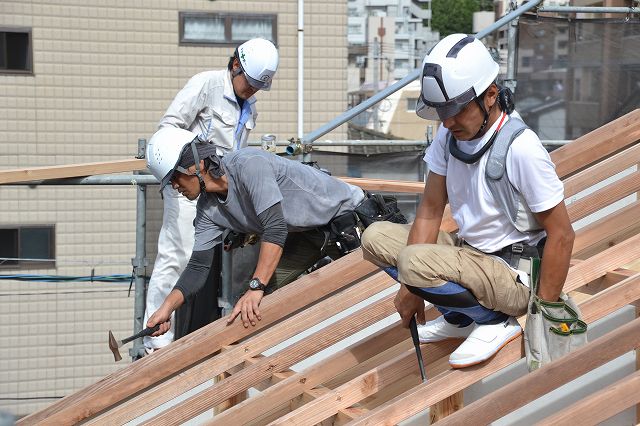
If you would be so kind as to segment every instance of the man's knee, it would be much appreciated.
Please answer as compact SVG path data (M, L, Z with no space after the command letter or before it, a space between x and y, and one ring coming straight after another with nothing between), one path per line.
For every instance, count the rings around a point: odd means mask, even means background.
M409 286L422 287L434 287L442 285L445 281L437 275L440 275L431 267L432 263L426 260L426 249L425 245L411 245L405 247L400 251L397 264L400 282Z
M398 233L402 234L401 229L398 229L399 224L383 221L373 223L367 227L361 237L361 246L363 251L363 255L365 259L377 264L385 263L386 264L390 263L390 255L395 258L395 254L391 253L397 250L395 246L399 244L396 240Z
M365 249L371 252L375 252L377 247L382 243L384 243L385 235L388 235L388 228L389 222L375 222L368 226L365 230L361 237L363 250Z

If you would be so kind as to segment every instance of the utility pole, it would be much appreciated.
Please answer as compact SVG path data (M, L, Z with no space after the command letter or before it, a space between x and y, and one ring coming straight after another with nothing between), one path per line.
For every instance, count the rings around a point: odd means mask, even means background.
M380 49L379 53L380 57L379 60L380 60L379 64L380 70L380 80L383 80L383 69L382 58L383 44L384 36L386 33L386 31L383 24L383 17L380 17L380 25L377 32L378 32L378 36L380 37Z
M374 61L373 68L373 90L374 96L378 93L379 89L379 85L378 83L379 79L378 72L378 61L380 60L379 55L378 38L374 36L373 47L373 57ZM373 116L374 130L377 131L379 130L378 110L377 105L373 105Z

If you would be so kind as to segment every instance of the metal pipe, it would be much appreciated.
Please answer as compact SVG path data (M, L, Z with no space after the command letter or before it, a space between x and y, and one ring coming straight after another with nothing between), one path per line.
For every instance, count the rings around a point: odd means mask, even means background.
M516 77L517 61L517 47L518 25L519 18L510 21L507 35L508 39L508 46L507 69L506 78L503 84L515 94L517 83Z
M136 223L136 256L132 260L134 281L135 285L134 318L133 328L135 334L139 332L143 329L143 323L145 307L146 268L147 264L146 253L146 186L142 185L137 185ZM134 340L132 348L128 351L133 360L143 357L145 352L142 337ZM145 158L146 139L138 139L138 158Z
M343 146L420 146L427 145L427 141L395 140L386 140L382 141L378 140L355 140L333 141L327 140L329 141L318 141L314 142L313 147L320 147ZM275 142L276 146L288 146L291 144L287 141ZM254 147L262 146L259 142L249 142L248 145Z
M352 108L344 112L334 119L306 135L303 139L303 143L311 143L320 137L348 121L354 117L407 85L418 78L420 74L420 69L416 69L399 81L390 86L368 99ZM482 38L516 18L541 4L542 0L532 0L522 5L515 10L500 19L490 26L476 34L476 38Z
M55 179L31 181L16 183L11 183L6 185L25 185L29 186L48 185L132 185L130 186L157 184L158 182L154 176L145 174L115 175L103 174L105 175L96 175L79 178L71 178Z
M636 7L593 7L583 6L585 7L577 6L543 6L538 9L538 13L548 12L551 13L612 13L631 14L640 13L640 8Z
M221 250L221 261L220 266L221 270L220 279L221 286L220 293L220 297L218 297L218 306L221 310L221 316L223 317L229 315L233 309L232 298L233 300L232 288L233 272L232 251Z
M302 138L304 133L304 0L298 0L298 76L298 80L297 84L298 90L298 112L297 110L298 125L297 134L298 138Z

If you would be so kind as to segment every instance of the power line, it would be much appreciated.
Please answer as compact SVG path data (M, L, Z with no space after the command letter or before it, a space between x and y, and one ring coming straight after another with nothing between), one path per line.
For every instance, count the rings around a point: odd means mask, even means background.
M50 295L73 294L87 294L108 293L127 292L130 290L128 289L94 290L56 291L57 292L39 292L17 293L4 293L0 294L0 297L11 296L31 296Z

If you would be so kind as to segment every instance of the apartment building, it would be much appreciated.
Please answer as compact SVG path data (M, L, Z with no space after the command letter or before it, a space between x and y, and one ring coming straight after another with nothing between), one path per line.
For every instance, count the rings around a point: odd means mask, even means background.
M298 0L245 0L241 2L224 0L81 0L2 0L0 4L0 169L8 169L115 160L136 156L138 138L149 138L173 97L194 73L225 67L235 45L258 34L274 41L280 50L280 66L271 91L258 94L259 119L250 139L258 141L262 134L275 133L280 140L297 136L298 99L304 95L304 132L308 132L338 115L347 108L347 3L339 0L306 0L304 7L304 93L298 93ZM122 338L133 333L133 297L128 297L129 282L45 282L43 275L88 276L130 274L135 250L136 189L132 186L0 186L0 259L0 276L36 274L38 282L0 279L0 410L20 417L97 380L118 368L107 346L107 330ZM147 227L158 229L161 211L157 207L148 217ZM161 206L155 187L146 191L152 205ZM147 265L153 265L155 241L148 241ZM327 136L335 139L346 138L345 125Z

